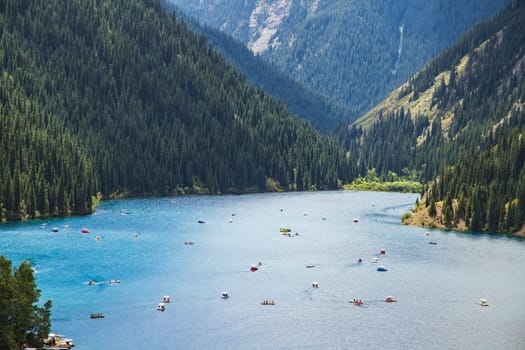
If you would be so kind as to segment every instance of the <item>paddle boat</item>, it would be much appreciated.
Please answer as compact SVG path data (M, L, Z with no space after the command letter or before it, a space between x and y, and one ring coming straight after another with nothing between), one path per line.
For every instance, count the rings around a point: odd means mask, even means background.
M275 304L274 300L263 300L261 303L261 305L275 305Z
M377 267L377 271L384 272L388 271L386 267L383 265L381 265Z
M254 272L258 270L258 267L254 265L251 265L250 270L250 271Z
M372 263L378 263L378 259L379 258L376 257L372 258Z
M221 298L226 299L230 298L229 297L229 296L228 292L222 292L221 294Z
M356 306L362 306L363 304L362 300L358 299L354 299L351 301L349 302L352 303Z
M488 300L483 298L481 298L479 304L482 306L489 306Z
M82 233L86 234L90 232L89 229L85 228L84 227L81 231L81 233Z
M388 296L385 298L385 302L397 302L397 299L392 296Z
M383 247L380 251L381 256L382 255L385 255L386 253L386 251Z
M158 303L156 310L157 309L159 311L165 311L165 303L162 302Z
M313 281L312 284L312 288L317 289L318 287L318 282L317 281Z
M170 303L170 296L166 295L164 297L163 295L162 302L165 303Z

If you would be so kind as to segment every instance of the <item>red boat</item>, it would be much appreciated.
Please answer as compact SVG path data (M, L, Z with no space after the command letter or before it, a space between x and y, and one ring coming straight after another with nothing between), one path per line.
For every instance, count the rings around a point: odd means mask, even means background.
M253 264L250 268L250 271L254 272L258 270L258 269L259 268L254 265Z
M80 231L83 233L89 233L89 230L86 228L84 228Z

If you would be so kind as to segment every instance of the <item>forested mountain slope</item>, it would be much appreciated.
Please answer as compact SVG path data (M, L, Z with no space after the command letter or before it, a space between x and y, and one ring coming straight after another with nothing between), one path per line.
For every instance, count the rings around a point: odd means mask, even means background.
M434 179L420 206L431 215L424 220L420 217L411 218L425 224L468 228L476 230L509 231L520 230L525 220L525 33L525 0L515 1L491 20L479 25L462 37L456 45L436 58L373 110L341 133L347 147L360 157L359 169L362 173L373 166L381 175L390 171L398 172L405 167L421 171L423 179Z
M313 91L319 92L331 102L365 112L385 97L387 93L405 81L433 57L456 41L462 33L471 28L475 23L496 13L509 0L435 0L422 2L418 0L386 0L382 1L342 0L259 0L255 1L233 0L204 0L198 1L170 0L191 16L206 24L231 34L243 42L254 52L274 63L296 81Z
M334 188L349 178L349 159L335 141L327 139L287 112L284 107L261 91L250 87L220 55L211 49L204 38L191 32L180 21L168 16L157 0L119 0L67 1L8 0L0 2L0 148L0 203L2 220L85 213L92 211L91 196L99 192L104 196L201 192L220 193L256 190Z
M219 30L206 25L202 25L194 19L187 16L168 0L164 0L160 2L167 8L170 13L176 11L177 15L193 30L206 36L208 42L216 49L249 81L262 89L267 93L275 98L283 101L289 111L310 122L315 129L328 133L334 130L342 120L349 122L356 118L357 111L329 102L319 94L311 91L291 78L265 59L249 50L245 45L228 34Z

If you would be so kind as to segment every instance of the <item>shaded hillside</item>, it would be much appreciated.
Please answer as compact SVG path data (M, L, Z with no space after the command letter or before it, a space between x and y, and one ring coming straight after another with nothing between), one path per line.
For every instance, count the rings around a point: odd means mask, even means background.
M437 201L442 208L435 224L454 227L463 222L464 227L476 230L511 231L520 229L525 220L525 144L523 134L525 130L525 31L525 0L515 2L489 21L479 25L460 39L454 47L443 53L366 115L340 134L346 145L355 154L360 154L359 168L361 172L373 166L382 174L406 167L420 171L423 179L434 179L421 205L434 216L438 213L435 209Z
M0 83L1 142L0 183L2 219L86 213L91 212L91 196L99 192L104 196L204 192L219 193L287 189L337 188L348 176L348 158L335 142L319 135L304 122L290 115L283 106L262 92L249 86L221 56L210 48L204 38L193 33L173 17L168 16L157 0L66 1L9 0L0 3L0 65L2 72Z
M416 0L360 1L352 0L321 1L317 0L296 1L290 0L260 0L249 2L241 0L204 0L200 1L170 0L184 11L204 23L228 33L245 43L249 48L275 64L292 78L309 89L319 93L333 103L350 107L362 113L369 109L385 97L387 93L406 80L433 57L456 41L462 33L469 30L476 22L495 14L508 0L469 0L465 1L437 0L423 2Z
M309 121L314 128L326 133L334 130L342 120L349 122L357 117L357 112L344 107L328 103L326 99L302 86L293 80L259 55L254 55L244 44L225 33L212 27L199 24L196 20L188 17L182 18L194 31L204 34L211 45L222 53L225 58L249 81L262 89L267 93L277 99L283 101L289 111L302 119ZM177 7L164 0L163 5L171 12L182 13Z

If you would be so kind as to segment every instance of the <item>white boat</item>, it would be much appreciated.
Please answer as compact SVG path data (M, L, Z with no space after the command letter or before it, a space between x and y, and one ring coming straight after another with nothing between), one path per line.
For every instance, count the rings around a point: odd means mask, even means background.
M221 298L225 299L229 298L229 294L226 292L222 292L221 294Z
M373 257L375 258L372 258L372 263L378 263L378 259L379 260L377 257Z
M481 298L479 304L482 306L489 306L488 300L483 298Z
M163 297L162 302L165 303L170 303L170 296L166 295L164 296Z
M158 311L165 311L165 303L161 302L162 303L158 303L157 308Z

